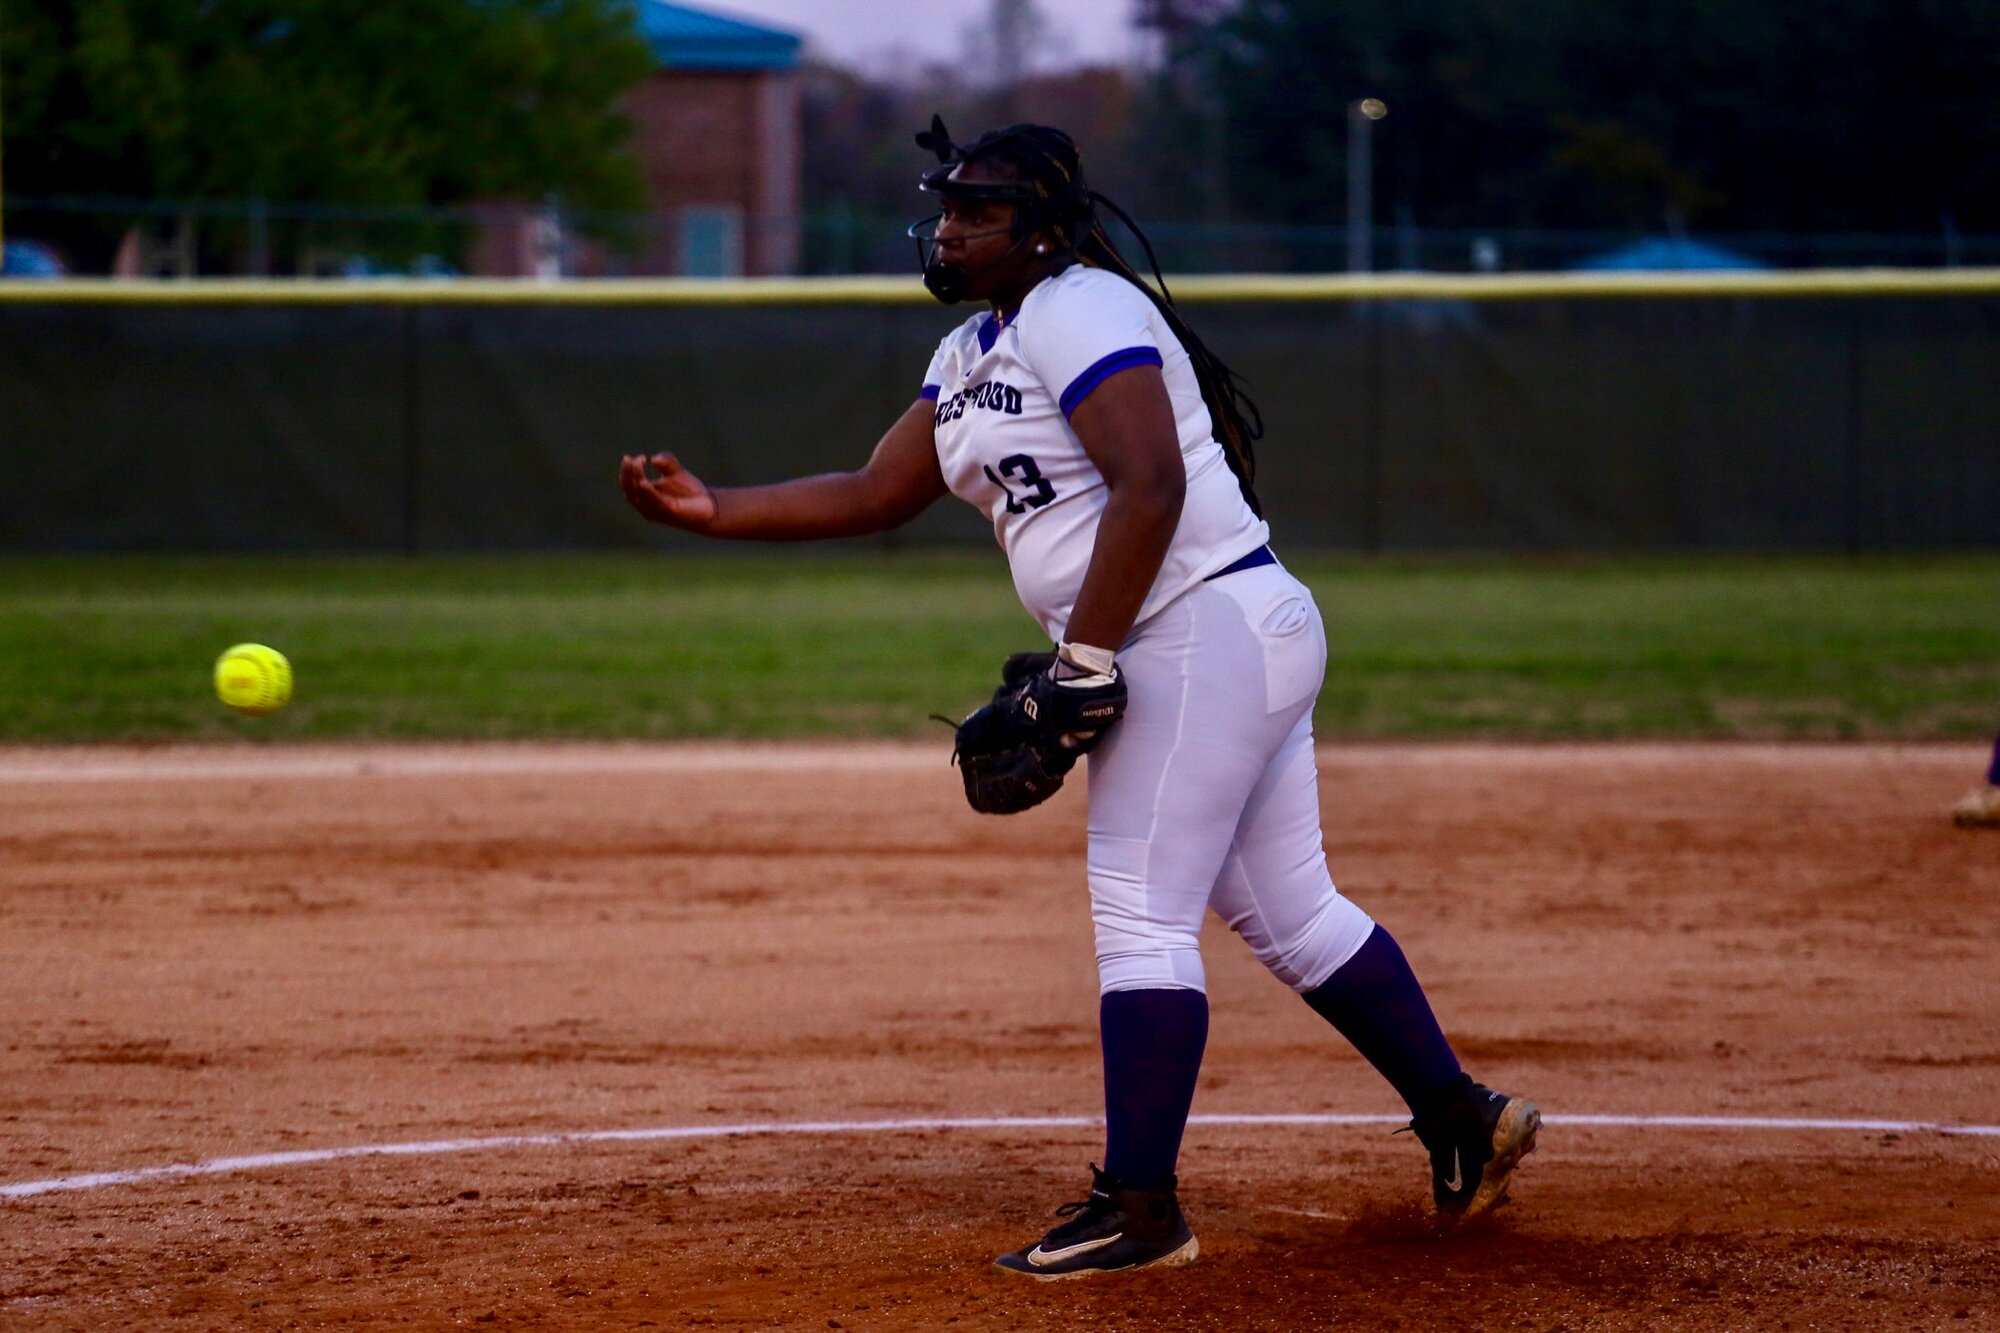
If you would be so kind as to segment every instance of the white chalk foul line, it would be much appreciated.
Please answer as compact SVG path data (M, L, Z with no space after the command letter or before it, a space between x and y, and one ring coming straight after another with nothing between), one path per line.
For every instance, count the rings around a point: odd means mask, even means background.
M438 1155L519 1148L766 1135L842 1135L953 1130L1057 1128L1096 1128L1104 1123L1096 1117L1054 1116L743 1123L726 1125L672 1126L367 1145L253 1155L0 1185L0 1198L18 1198L119 1185L219 1175L263 1169L369 1157ZM1549 1125L1636 1128L1753 1129L1828 1132L1931 1133L1957 1136L2000 1137L2000 1125L1952 1124L1901 1120L1746 1117L1593 1115L1545 1115ZM1396 1116L1304 1113L1300 1114L1222 1114L1190 1116L1191 1126L1324 1126L1401 1125L1405 1120Z

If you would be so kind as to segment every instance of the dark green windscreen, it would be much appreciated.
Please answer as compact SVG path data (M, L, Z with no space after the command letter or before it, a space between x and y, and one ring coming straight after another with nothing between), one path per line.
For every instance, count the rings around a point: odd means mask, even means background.
M917 392L935 341L965 313L909 304L694 305L444 304L173 305L21 302L0 305L0 550L444 550L629 546L663 540L627 510L614 483L620 454L671 447L706 478L726 485L857 466ZM1268 424L1259 485L1281 549L1871 549L2000 545L2000 296L1202 302L1184 308L1207 342L1245 376ZM949 499L900 534L907 541L990 542L984 519Z

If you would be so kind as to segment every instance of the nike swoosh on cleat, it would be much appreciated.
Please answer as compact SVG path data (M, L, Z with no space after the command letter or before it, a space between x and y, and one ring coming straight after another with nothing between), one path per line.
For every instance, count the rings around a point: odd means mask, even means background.
M1039 1244L1025 1256L1028 1263L1037 1267L1043 1267L1114 1243L1122 1238L1122 1233L1116 1233L1111 1236L1081 1243L1054 1251L1047 1251Z
M1445 1190L1455 1193L1463 1188L1462 1171L1459 1153L1455 1148L1454 1153L1454 1168L1451 1179L1445 1183Z

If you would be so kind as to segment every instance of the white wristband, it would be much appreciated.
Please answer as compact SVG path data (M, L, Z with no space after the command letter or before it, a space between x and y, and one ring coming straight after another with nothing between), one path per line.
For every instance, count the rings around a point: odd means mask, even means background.
M1084 644L1067 642L1060 645L1057 656L1059 663L1084 676L1110 678L1114 675L1115 651Z

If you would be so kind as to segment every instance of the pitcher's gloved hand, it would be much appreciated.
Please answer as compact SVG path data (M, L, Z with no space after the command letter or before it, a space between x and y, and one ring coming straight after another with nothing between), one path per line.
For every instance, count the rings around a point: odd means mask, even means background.
M1079 652L1013 654L1002 667L1003 681L990 702L958 723L953 759L960 768L969 805L981 813L1012 814L1034 807L1054 795L1079 758L1090 751L1125 711L1128 693L1122 675L1107 653Z

